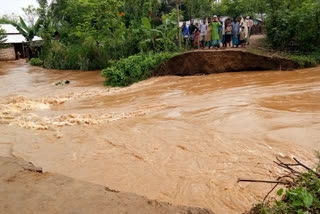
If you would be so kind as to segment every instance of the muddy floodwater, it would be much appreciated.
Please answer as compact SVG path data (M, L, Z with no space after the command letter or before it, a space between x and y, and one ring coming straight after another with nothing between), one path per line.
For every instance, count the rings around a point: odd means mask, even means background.
M15 62L0 62L0 156L11 156L20 157L48 171L107 186L111 189L138 194L150 198L175 204L208 208L217 213L241 213L263 198L273 185L268 184L246 183L237 183L237 178L274 179L282 172L271 162L277 157L288 160L293 156L309 165L315 165L314 150L320 150L320 67L293 71L270 71L227 73L202 76L179 77L175 76L159 77L135 84L127 88L108 88L103 86L103 79L99 71L89 72L49 70L38 67L32 67L21 61ZM71 80L69 85L54 85L61 80Z

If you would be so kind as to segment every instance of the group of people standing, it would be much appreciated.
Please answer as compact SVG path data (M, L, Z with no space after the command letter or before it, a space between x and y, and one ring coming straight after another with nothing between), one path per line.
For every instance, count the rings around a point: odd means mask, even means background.
M207 49L213 48L217 49L221 47L225 48L229 46L230 47L245 47L245 45L249 44L250 30L253 25L253 21L249 17L243 18L237 17L232 20L228 18L224 21L222 21L221 17L215 16L214 15L213 19L209 18L204 18L200 26L198 23L194 25L194 20L191 20L189 26L186 25L186 22L183 22L182 29L184 40L184 46L187 51L187 40L189 40L191 44L191 49L198 48L209 48Z

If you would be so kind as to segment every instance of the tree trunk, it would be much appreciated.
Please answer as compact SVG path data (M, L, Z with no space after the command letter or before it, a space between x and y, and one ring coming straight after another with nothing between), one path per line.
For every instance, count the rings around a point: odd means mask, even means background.
M176 0L176 4L177 14L177 22L178 36L178 44L179 50L181 47L181 43L180 30L179 21L180 23L179 16L179 0Z

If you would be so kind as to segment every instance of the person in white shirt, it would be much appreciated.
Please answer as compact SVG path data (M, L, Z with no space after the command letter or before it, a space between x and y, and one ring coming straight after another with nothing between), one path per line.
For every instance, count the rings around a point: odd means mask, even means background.
M248 34L247 43L249 46L249 42L251 34L251 29L253 25L253 21L251 20L249 16L246 17L248 18L246 18L248 22Z
M249 30L251 29L253 23L249 16L248 16L244 19L242 19L241 26L242 27L243 25L244 29L244 30L246 34L246 35L245 39L247 44L249 44L250 32Z
M201 48L204 48L205 46L206 37L207 33L207 29L206 18L204 18L202 23L201 23L199 28L200 34Z

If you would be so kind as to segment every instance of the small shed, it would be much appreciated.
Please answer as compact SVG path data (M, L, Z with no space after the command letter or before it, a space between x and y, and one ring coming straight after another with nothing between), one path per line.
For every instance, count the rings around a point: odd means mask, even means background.
M5 30L7 36L5 44L8 44L8 48L0 49L0 60L13 60L21 58L25 58L28 54L25 52L29 51L26 44L27 42L23 35L19 33L19 32L13 25L9 24L0 24L0 28L1 28ZM43 40L39 37L35 36L32 42L40 41Z

